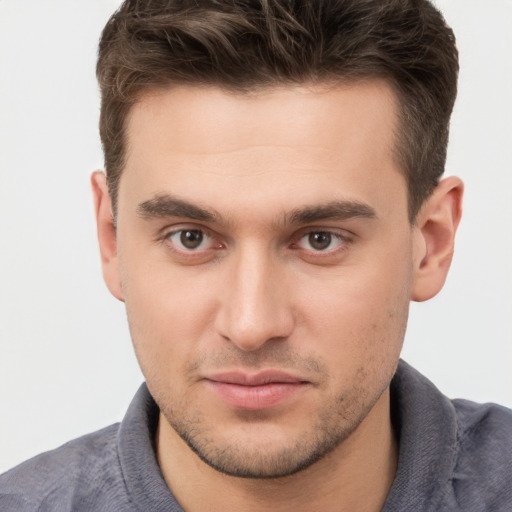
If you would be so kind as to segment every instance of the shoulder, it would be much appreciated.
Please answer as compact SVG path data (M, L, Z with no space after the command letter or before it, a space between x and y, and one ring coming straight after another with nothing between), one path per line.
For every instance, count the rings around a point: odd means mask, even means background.
M495 404L479 404L466 400L452 400L455 412L457 425L457 448L456 463L452 482L455 493L462 505L465 497L471 496L471 503L466 504L473 510L511 510L507 507L512 507L512 410Z
M45 511L72 510L76 511L97 509L98 504L105 504L104 510L109 510L108 503L119 502L115 497L124 496L124 484L117 456L117 435L119 423L74 440L56 449L39 455L23 463L0 476L0 510L5 511ZM121 506L116 510L124 510Z
M467 400L457 399L452 401L456 414L459 431L460 442L472 445L476 439L478 443L472 447L476 449L481 448L483 442L488 447L503 443L510 445L512 444L512 410L502 406L492 403L480 404Z
M479 404L466 400L451 400L440 392L429 380L405 362L400 361L396 374L391 384L392 416L397 429L399 444L399 457L397 474L388 499L386 511L421 510L480 512L512 512L512 411L496 404Z

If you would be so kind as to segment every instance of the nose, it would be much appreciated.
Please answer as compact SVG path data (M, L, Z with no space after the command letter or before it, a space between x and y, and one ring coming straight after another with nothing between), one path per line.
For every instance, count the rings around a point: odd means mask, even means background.
M281 266L277 259L260 248L248 247L231 256L228 270L228 278L220 297L221 301L216 320L216 328L218 333L242 350L247 351L255 351L271 340L283 339L289 337L294 328L294 314L291 299L284 286L283 271Z

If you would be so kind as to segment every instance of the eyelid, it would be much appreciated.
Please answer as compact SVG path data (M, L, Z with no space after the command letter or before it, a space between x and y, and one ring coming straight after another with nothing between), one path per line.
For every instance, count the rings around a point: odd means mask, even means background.
M299 230L294 234L292 238L294 243L302 238L307 235L314 233L326 233L331 235L339 239L349 242L353 241L357 236L353 233L347 230L334 227L327 227L309 226Z
M170 226L168 225L159 230L156 239L157 242L167 244L170 250L185 256L191 257L202 254L210 250L223 248L226 245L220 241L220 237L214 232L203 225L199 225L192 223L179 223ZM195 250L177 247L169 241L171 237L183 231L199 231L206 237L210 238L214 246L210 246L205 248Z
M299 239L297 243L300 244L304 240L308 239L312 234L322 234L330 236L329 245L331 245L334 241L334 243L338 242L340 244L345 242L345 238L337 234L331 232L323 231L314 231L303 234ZM332 248L330 249L327 248L323 250L321 249L316 249L312 247L311 249L315 252L328 252L333 250ZM303 249L308 250L307 247Z
M196 224L193 222L177 222L173 224L167 224L163 227L158 230L155 237L157 241L159 241L177 232L189 230L192 231L200 231L205 234L209 236L214 236L212 230L207 227L203 225Z
M184 260L189 259L191 263L198 260L213 258L212 254L220 249L226 249L227 245L224 237L220 235L213 230L203 225L196 224L192 222L184 222L165 226L159 230L155 241L166 245L168 249ZM348 230L329 226L307 226L300 229L293 234L290 241L287 245L289 249L301 252L305 258L312 260L327 261L329 257L340 257L349 247L357 236L356 234ZM186 230L195 231L199 231L212 240L206 248L194 249L181 248L174 243L169 242L170 237L176 234ZM312 233L327 233L341 242L336 247L329 249L321 250L309 249L298 246L298 242L304 237Z
M294 235L290 248L293 250L300 251L302 257L311 262L328 262L330 258L339 258L346 252L354 241L356 235L351 232L339 228L309 226L302 229ZM336 247L328 249L322 250L309 249L301 247L298 244L302 239L313 233L326 233L331 235L340 241L340 242Z
M206 250L211 243L212 239L209 235L199 230L185 229L179 229L169 233L166 237L173 245L184 252L188 252L192 253L199 252ZM200 233L201 236L198 247L192 247L192 248L184 246L184 245L181 239L184 233Z

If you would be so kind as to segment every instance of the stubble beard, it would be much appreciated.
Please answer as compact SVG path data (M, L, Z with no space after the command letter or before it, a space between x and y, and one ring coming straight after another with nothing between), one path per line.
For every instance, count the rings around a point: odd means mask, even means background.
M162 409L162 413L169 424L178 435L202 461L215 470L230 476L249 479L272 479L288 477L306 469L326 457L351 436L373 407L388 386L383 385L381 390L367 401L367 392L358 386L331 401L318 412L316 422L300 433L299 437L290 440L286 446L267 446L256 443L252 446L247 442L242 442L234 437L229 441L219 441L212 428L199 412L192 414L184 407ZM240 421L262 422L266 413L251 412L251 414L240 414Z

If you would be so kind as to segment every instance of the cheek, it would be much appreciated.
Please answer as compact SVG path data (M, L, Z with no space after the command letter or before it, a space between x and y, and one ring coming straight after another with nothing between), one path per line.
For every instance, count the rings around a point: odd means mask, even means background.
M132 251L129 258L124 258L121 267L121 278L130 331L137 356L144 372L150 367L175 366L184 364L193 352L199 348L200 341L206 337L212 327L215 308L215 286L210 280L206 283L204 278L192 277L187 269L178 270L167 262L153 259L150 264L144 264L144 259L136 257L137 253Z
M332 361L344 368L362 366L367 366L372 361L397 361L402 346L408 315L412 269L411 264L406 255L399 262L394 258L375 260L372 264L346 269L317 286L315 293L310 293L304 303L303 310L309 319L309 327L314 338L325 344L324 353L332 355Z
M372 404L388 386L395 371L402 347L408 315L408 297L404 294L382 293L371 295L371 289L358 288L346 289L342 299L330 302L330 308L318 308L311 338L317 342L313 349L319 360L326 365L330 377L328 387L333 400L338 403L341 399L347 404ZM345 407L345 411L359 410L355 407Z

